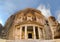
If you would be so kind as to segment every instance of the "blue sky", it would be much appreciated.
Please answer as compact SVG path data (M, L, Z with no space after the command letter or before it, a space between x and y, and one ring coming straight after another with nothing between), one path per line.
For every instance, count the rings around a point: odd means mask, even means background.
M60 0L0 0L0 24L1 22L3 26L4 25L9 16L16 12L25 8L34 8L38 9L36 8L40 9L37 7L41 7L42 4L46 9L48 9L50 11L51 15L53 15L55 18L60 20L60 16L59 18L60 14L60 7L59 3L60 5Z

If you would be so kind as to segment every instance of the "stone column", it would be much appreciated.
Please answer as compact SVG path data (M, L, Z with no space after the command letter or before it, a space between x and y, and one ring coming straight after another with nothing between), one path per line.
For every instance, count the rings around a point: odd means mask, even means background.
M20 40L22 36L22 27L20 27Z
M33 27L34 39L36 39L35 28L35 26L33 26Z
M53 26L51 30L52 32L52 38L54 41L54 33Z
M25 39L27 39L27 26L25 26Z
M46 35L45 34L45 30L43 28L43 32L42 36L43 34L43 39L45 39Z
M39 39L41 39L41 34L40 36L41 32L41 31L39 27L38 26L38 31Z

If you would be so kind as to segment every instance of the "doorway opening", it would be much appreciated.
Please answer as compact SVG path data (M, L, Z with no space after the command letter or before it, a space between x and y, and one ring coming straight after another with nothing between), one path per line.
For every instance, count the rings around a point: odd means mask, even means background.
M31 39L32 39L32 33L28 33L28 38Z

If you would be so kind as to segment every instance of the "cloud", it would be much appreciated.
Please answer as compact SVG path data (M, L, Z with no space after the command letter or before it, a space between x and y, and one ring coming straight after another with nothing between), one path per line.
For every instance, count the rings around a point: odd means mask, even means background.
M60 23L60 10L56 12L57 21Z
M47 9L45 5L40 5L36 8L41 11L44 16L48 18L48 17L52 15L49 7Z
M3 23L0 19L0 24L4 25L3 24Z
M18 11L16 9L17 7L13 2L9 0L4 0L6 1L1 1L0 4L0 24L1 22L3 26L10 15L11 15L16 11Z

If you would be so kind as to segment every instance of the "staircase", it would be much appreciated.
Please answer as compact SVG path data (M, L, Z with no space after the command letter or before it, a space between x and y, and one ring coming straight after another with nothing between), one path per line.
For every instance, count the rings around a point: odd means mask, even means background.
M5 42L56 42L53 40L8 40Z

